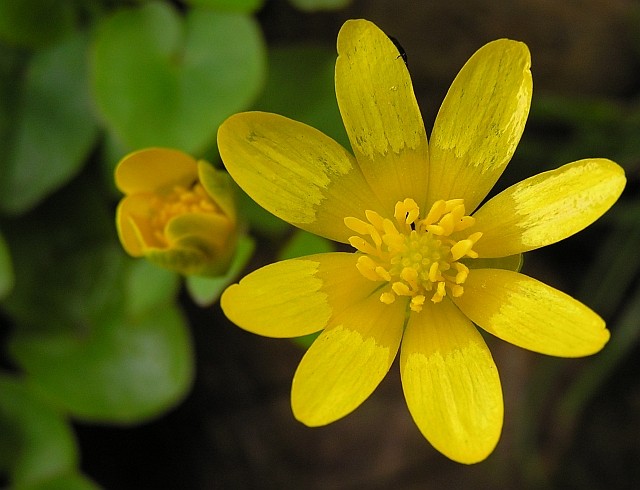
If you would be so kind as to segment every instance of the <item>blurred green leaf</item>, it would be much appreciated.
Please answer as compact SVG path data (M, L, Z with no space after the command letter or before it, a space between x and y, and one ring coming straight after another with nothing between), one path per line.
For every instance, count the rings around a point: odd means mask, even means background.
M79 473L75 472L70 472L70 473L57 476L33 485L22 487L18 490L98 490L100 487Z
M234 11L249 13L254 12L261 8L265 0L186 0L187 3L195 7L202 7L214 9Z
M25 488L52 477L70 471L77 465L78 459L75 441L70 426L59 413L38 398L23 382L5 375L0 375L0 468L9 474L14 487Z
M174 305L175 279L160 272L145 272L139 261L127 258L116 240L111 206L102 201L91 175L85 175L26 218L10 222L5 235L14 255L14 266L17 271L15 287L2 304L15 325L9 347L11 356L27 374L43 396L79 417L96 421L135 422L157 414L178 402L190 388L193 375L192 349L186 323Z
M177 293L179 285L179 276L175 273L165 269L158 267L144 259L136 259L132 265L126 278L125 286L126 302L127 304L126 311L129 316L134 317L142 316L155 308L160 307L165 303L169 303L173 301Z
M0 0L0 38L8 43L26 47L39 47L55 41L73 30L76 19L75 6L74 2L67 2L56 0Z
M330 136L347 148L350 147L337 104L334 86L334 76L336 55L335 50L317 47L303 46L273 48L269 52L269 71L264 90L254 106L257 110L276 113L308 124Z
M0 208L9 213L21 213L25 212L78 173L97 135L97 123L92 113L88 87L86 58L87 42L86 36L76 35L56 45L35 54L30 61L23 88L15 128L11 133L13 141L8 142L7 160L2 163L2 181L0 185Z
M10 349L13 356L30 375L34 383L45 396L77 417L88 420L127 423L143 420L175 405L184 395L191 385L193 368L190 339L183 319L175 306L168 304L150 311L144 316L134 319L122 316L104 317L83 336L62 332L45 336L21 330L12 338Z
M335 10L343 8L350 4L351 0L290 0L290 3L297 8L301 10L308 11Z
M292 226L264 209L256 203L245 193L241 191L237 193L238 201L238 210L242 217L248 222L250 230L254 233L262 234L274 238L279 238L290 230Z
M0 236L0 300L10 291L13 286L14 280L14 272L8 247L1 233Z
M335 245L332 241L314 234L301 230L296 230L288 241L283 247L278 255L278 260L284 260L319 253L326 253L335 251Z
M196 304L202 307L208 306L217 301L225 288L237 279L251 258L255 249L255 241L250 237L245 235L240 238L236 248L236 251L228 270L224 276L217 277L189 276L186 279L186 284L189 294Z
M184 18L168 5L153 2L138 8L121 10L103 22L98 28L93 49L93 86L98 106L106 120L122 141L131 148L154 146L170 146L196 155L214 142L217 127L226 117L244 108L254 99L262 84L265 67L263 42L258 25L251 17L235 13L225 13L204 9L190 9Z

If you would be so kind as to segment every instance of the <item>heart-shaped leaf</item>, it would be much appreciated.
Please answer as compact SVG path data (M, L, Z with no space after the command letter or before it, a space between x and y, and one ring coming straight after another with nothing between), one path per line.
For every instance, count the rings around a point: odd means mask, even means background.
M114 422L137 422L159 413L177 403L190 387L193 371L190 341L184 321L177 308L170 304L156 308L140 318L104 317L101 323L94 326L86 338L64 334L43 336L30 334L21 328L13 339L10 346L13 356L30 375L34 384L48 398L71 412L74 416L87 420Z
M173 147L197 155L215 141L216 128L226 117L246 107L257 94L262 84L265 68L265 58L262 38L257 23L248 15L197 8L190 9L183 18L170 6L154 2L135 9L123 9L104 21L97 31L93 48L92 80L98 106L107 122L119 139L132 148L155 146Z
M0 470L9 474L15 488L25 488L57 475L74 469L77 464L77 449L70 426L59 413L36 396L23 382L5 375L0 375Z
M0 162L3 177L0 186L0 208L6 212L16 214L25 212L74 176L81 169L97 135L97 121L92 111L88 82L87 50L88 44L87 36L78 34L35 54L30 61L21 93L13 130L10 134L5 162Z
M32 384L45 397L76 416L88 420L115 422L136 422L158 414L179 402L191 386L193 371L192 347L186 322L175 305L177 277L126 256L116 241L111 207L102 202L91 175L83 175L69 186L68 191L54 195L46 206L39 207L25 219L12 221L5 234L17 272L13 289L3 301L3 309L15 325L9 345L9 351L17 365L27 373Z
M193 6L205 7L207 8L225 10L243 12L254 12L263 6L264 0L186 0L187 3Z

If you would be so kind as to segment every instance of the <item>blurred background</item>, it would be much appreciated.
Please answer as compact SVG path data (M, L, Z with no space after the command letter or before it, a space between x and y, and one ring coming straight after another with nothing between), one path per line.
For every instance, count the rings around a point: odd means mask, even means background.
M159 1L81 0L0 0L0 443L0 485L25 489L255 489L406 489L491 488L640 489L640 193L640 4L631 0L460 0L415 2L407 0L209 0ZM298 343L253 336L228 323L211 294L204 300L177 275L126 255L117 239L113 213L121 196L113 184L113 168L126 153L153 145L178 148L221 167L215 144L216 127L231 113L253 109L276 112L313 125L348 146L335 101L333 75L336 35L348 18L368 18L402 44L428 131L452 79L472 53L488 41L505 36L528 43L533 59L534 98L522 141L496 191L534 174L586 157L608 157L624 167L629 181L623 197L603 219L572 238L526 255L523 271L574 296L605 317L613 337L602 352L586 359L557 359L531 353L486 336L500 372L505 398L505 425L499 446L485 462L469 467L453 463L430 447L414 425L404 403L396 363L377 391L355 413L327 427L310 429L294 421L289 404L290 381L304 350ZM295 231L238 194L238 207L256 249L241 269L244 273L276 259L332 249L332 244Z

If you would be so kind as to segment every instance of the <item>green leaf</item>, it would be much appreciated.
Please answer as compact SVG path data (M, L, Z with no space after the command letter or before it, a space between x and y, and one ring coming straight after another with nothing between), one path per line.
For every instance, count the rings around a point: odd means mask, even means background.
M59 474L67 472L76 467L78 461L76 445L70 426L59 413L36 396L23 382L5 375L0 375L0 468L9 474L14 487L22 488L30 486Z
M471 269L491 268L498 269L503 269L518 272L521 270L524 260L523 253L509 256L497 258L487 258L467 259L463 260L464 264Z
M74 27L76 14L74 2L63 2L56 0L0 0L0 39L12 44L28 47L39 47L55 41L71 31Z
M116 242L111 206L107 206L95 190L95 181L84 175L70 186L26 218L12 221L5 234L12 251L16 275L15 287L3 302L3 307L15 326L9 344L9 351L14 360L27 374L41 395L72 414L87 420L114 422L136 422L158 414L180 401L190 388L193 377L193 353L187 325L174 303L175 277L160 271L149 271L141 262L127 257Z
M162 268L158 267L144 259L139 259L134 261L125 280L125 286L127 305L126 311L129 316L133 317L142 316L157 307L161 307L163 303L167 303L173 301L177 293L179 285L179 276L175 273Z
M345 7L350 4L351 0L290 0L290 3L297 8L304 11L310 11L310 12L326 10L337 10Z
M258 25L251 17L240 14L194 8L189 10L184 18L168 5L153 2L136 9L123 9L104 21L98 28L93 49L93 86L98 106L105 119L120 140L130 147L166 146L177 148L192 154L198 154L215 141L216 128L226 117L246 107L254 98L261 87L265 68L263 41Z
M88 91L87 66L86 60L87 42L86 36L76 35L56 45L35 54L29 63L14 130L10 133L13 140L8 142L7 161L0 162L2 175L0 186L0 207L4 212L17 214L25 212L75 176L81 168L97 136L97 123L92 113L91 102Z
M59 475L45 481L40 482L36 484L20 488L20 490L98 490L100 487L79 473L75 472L70 472L70 473Z
M0 235L0 299L7 295L13 286L14 280L14 274L9 249L1 233Z
M261 8L265 0L186 0L187 3L195 7L201 7L221 10L225 10L249 13L254 12Z
M252 256L255 248L255 242L250 236L241 236L237 245L236 251L228 270L225 275L217 277L191 276L186 277L186 284L188 292L195 303L202 307L210 305L217 301L224 289L238 278Z
M335 247L334 242L314 234L301 230L296 230L288 241L280 251L278 255L278 260L284 260L319 253L335 252Z
M269 52L269 71L264 90L254 106L258 110L280 114L305 123L327 134L347 148L350 146L337 104L334 86L334 78L336 54L335 50L317 47L303 46L273 48Z
M157 308L136 319L121 317L105 317L82 336L79 331L74 337L66 333L43 335L19 330L10 343L10 350L13 356L30 375L35 386L50 400L80 418L93 421L128 423L138 422L158 414L179 402L190 387L193 375L192 353L190 340L184 320L175 306L170 304Z

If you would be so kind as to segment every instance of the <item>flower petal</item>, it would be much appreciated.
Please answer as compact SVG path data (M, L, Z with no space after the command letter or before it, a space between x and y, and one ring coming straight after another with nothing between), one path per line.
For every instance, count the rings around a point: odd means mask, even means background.
M532 79L530 71L530 55L526 45L515 41L501 39L487 44L476 52L463 67L451 86L436 118L430 144L430 164L428 204L440 199L464 198L468 213L473 211L492 188L511 158L522 134L529 111L532 92Z
M158 245L158 241L148 223L147 219L136 219L136 217L148 216L151 207L151 203L153 196L149 194L134 194L123 198L118 205L116 212L116 224L117 230L121 243L128 254L134 257L139 257L143 256L146 248L151 245Z
M295 337L317 332L327 325L331 316L345 309L349 303L369 294L377 284L367 280L359 272L356 267L357 255L352 253L328 253L287 260L265 266L244 277L239 284L231 285L223 294L221 300L222 309L228 318L242 328L250 332L269 337Z
M115 181L119 190L126 194L130 194L142 192L153 192L169 185L181 185L188 186L197 179L197 168L196 161L193 157L178 150L166 148L150 148L133 152L124 157L117 166L115 172Z
M378 295L370 295L365 298L355 302L347 309L332 319L326 330L316 339L303 358L294 376L291 395L292 407L295 417L307 426L318 426L325 425L345 416L358 407L374 390L387 373L396 355L401 340L405 313L405 304L386 305L380 301Z
M520 253L557 242L576 233L595 221L613 205L623 191L626 181L623 169L612 161L604 159L586 159L565 165L555 170L539 174L510 187L487 202L474 214L475 226L468 232L483 231L482 237L474 246L474 250L482 257L498 257Z
M203 160L197 161L199 179L202 185L209 195L231 221L235 223L237 218L233 184L231 179L227 172L216 169L209 163Z
M372 23L364 20L350 20L345 23L338 34L338 57L336 63L336 93L339 106L352 148L367 180L377 194L387 210L393 210L396 202L411 196L420 206L424 205L428 171L428 149L426 131L414 93L408 70L397 49L388 36Z
M435 448L454 461L469 464L481 461L491 453L500 437L503 419L503 404L501 387L498 372L489 350L480 334L470 321L461 314L450 301L446 300L436 305L426 304L420 314L411 314L402 343L400 365L403 388L408 407L415 422L425 437Z
M603 320L594 312L581 303L562 292L522 274L506 270L490 269L479 269L471 271L464 284L464 294L452 300L472 321L490 333L510 343L539 353L563 357L577 357L589 355L599 351L606 344L610 335Z
M255 112L237 114L226 120L218 130L218 143L220 154L229 173L245 192L268 211L294 225L325 237L346 243L353 232L344 225L343 219L347 216L362 216L365 209L369 209L380 212L381 207L362 175L353 157L341 146L329 137L309 126L275 114Z

